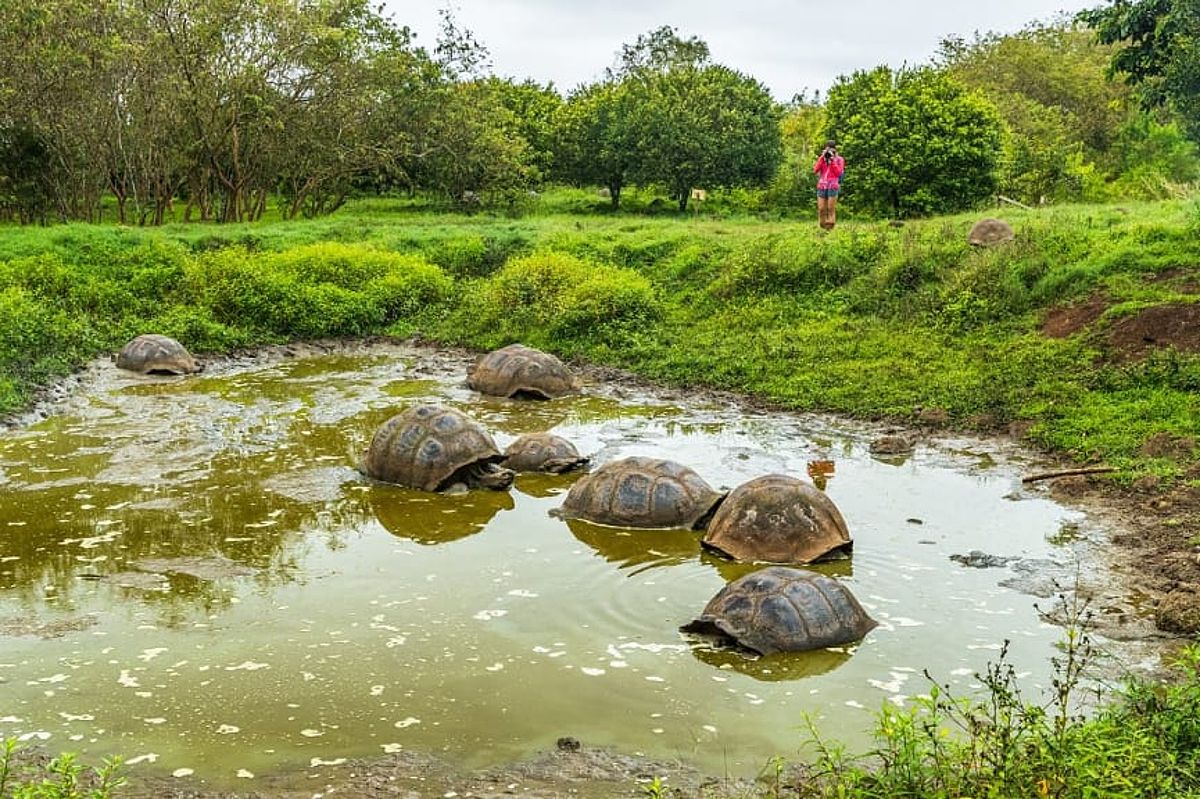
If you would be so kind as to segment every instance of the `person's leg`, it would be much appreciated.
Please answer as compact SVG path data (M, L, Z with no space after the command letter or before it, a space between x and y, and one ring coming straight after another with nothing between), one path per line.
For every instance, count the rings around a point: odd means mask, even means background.
M817 201L818 209L818 219L820 227L826 228L828 213L828 205L829 201L822 190L818 190L818 197Z
M836 222L836 216L837 194L832 192L827 201L827 211L826 220L828 227L827 229L832 229Z

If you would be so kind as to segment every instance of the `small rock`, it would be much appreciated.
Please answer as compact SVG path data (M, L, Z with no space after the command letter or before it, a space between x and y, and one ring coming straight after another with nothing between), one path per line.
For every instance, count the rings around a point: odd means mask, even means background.
M1168 632L1184 634L1192 634L1200 631L1200 596L1191 591L1177 589L1168 594L1158 605L1155 615L1155 624L1158 629Z
M991 568L1002 567L1008 564L1014 558L991 555L978 550L973 550L966 555L958 554L950 555L950 560L972 568Z
M892 455L910 453L913 449L913 441L904 435L884 435L872 441L869 446L869 450L871 454Z
M568 752L578 752L581 748L581 742L576 738L569 736L564 736L557 739L556 746L559 751Z
M917 525L922 525L925 523L921 519L913 517L906 519L906 523Z

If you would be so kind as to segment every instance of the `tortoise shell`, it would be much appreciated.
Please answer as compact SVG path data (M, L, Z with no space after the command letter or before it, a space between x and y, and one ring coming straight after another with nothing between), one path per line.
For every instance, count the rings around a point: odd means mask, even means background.
M126 344L117 355L116 367L144 374L156 373L187 374L199 371L199 366L191 354L176 340L166 336L154 334L139 335Z
M709 524L702 543L736 560L788 564L805 564L833 555L849 553L852 543L845 521L835 505L823 492L803 481L786 475L772 474L756 478L736 488L719 507Z
M575 446L565 438L546 432L523 434L505 449L503 466L518 472L533 472L540 471L556 473L563 473L586 465L589 459L580 455Z
M556 356L519 344L512 344L479 357L468 372L467 387L485 394L504 397L522 397L538 399L554 399L578 392L578 385L567 367Z
M877 625L844 584L837 580L811 571L779 566L759 570L728 584L712 598L699 618L681 628L685 632L711 636L763 655L787 651L802 651L842 645L860 640Z
M479 463L495 463L503 458L492 438L479 424L462 412L449 408L421 404L388 419L376 432L362 463L362 471L375 479L432 492L444 488L460 469Z
M644 457L631 457L610 463L581 478L572 486L563 503L554 513L564 519L578 519L611 526L642 528L700 528L724 495L714 490L692 469L671 461Z

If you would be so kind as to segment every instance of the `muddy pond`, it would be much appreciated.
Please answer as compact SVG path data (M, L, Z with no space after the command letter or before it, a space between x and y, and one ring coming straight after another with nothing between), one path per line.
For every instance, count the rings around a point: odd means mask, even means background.
M251 789L256 775L402 751L430 752L466 766L490 766L553 748L560 735L653 757L680 758L717 773L754 774L771 755L795 755L808 716L824 734L857 746L866 742L874 710L927 691L923 668L966 691L1007 639L1018 670L1043 683L1061 630L1040 620L1030 588L1075 570L1086 517L1020 485L1033 463L1017 449L949 439L920 443L912 456L879 460L867 452L877 428L742 407L713 396L690 397L593 381L579 397L540 403L485 398L464 388L467 355L388 344L335 353L233 359L190 378L142 377L95 364L47 419L0 433L0 734L87 756L122 755L131 771ZM754 569L702 553L697 532L615 530L551 517L575 477L521 475L509 491L442 497L370 482L352 468L377 425L415 402L436 402L464 410L490 430L502 448L523 432L553 429L599 463L631 455L663 456L691 466L714 486L728 488L771 471L803 477L813 459L834 462L827 489L856 539L853 558L813 567L843 580L880 624L856 647L748 660L678 633L725 583ZM989 564L951 559L976 550L1017 560Z

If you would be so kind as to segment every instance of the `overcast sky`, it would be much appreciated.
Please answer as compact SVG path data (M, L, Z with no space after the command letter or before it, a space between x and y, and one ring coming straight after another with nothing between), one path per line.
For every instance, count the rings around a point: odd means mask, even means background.
M830 0L599 0L383 0L388 14L417 33L417 43L432 50L439 30L438 9L450 7L457 21L489 49L496 74L553 83L563 94L579 84L596 80L613 61L622 44L662 25L675 26L683 37L698 36L709 44L714 60L761 80L781 102L806 89L824 94L838 75L883 64L896 67L927 62L943 38L953 34L969 38L977 31L1014 32L1032 21L1103 4L1101 0Z

